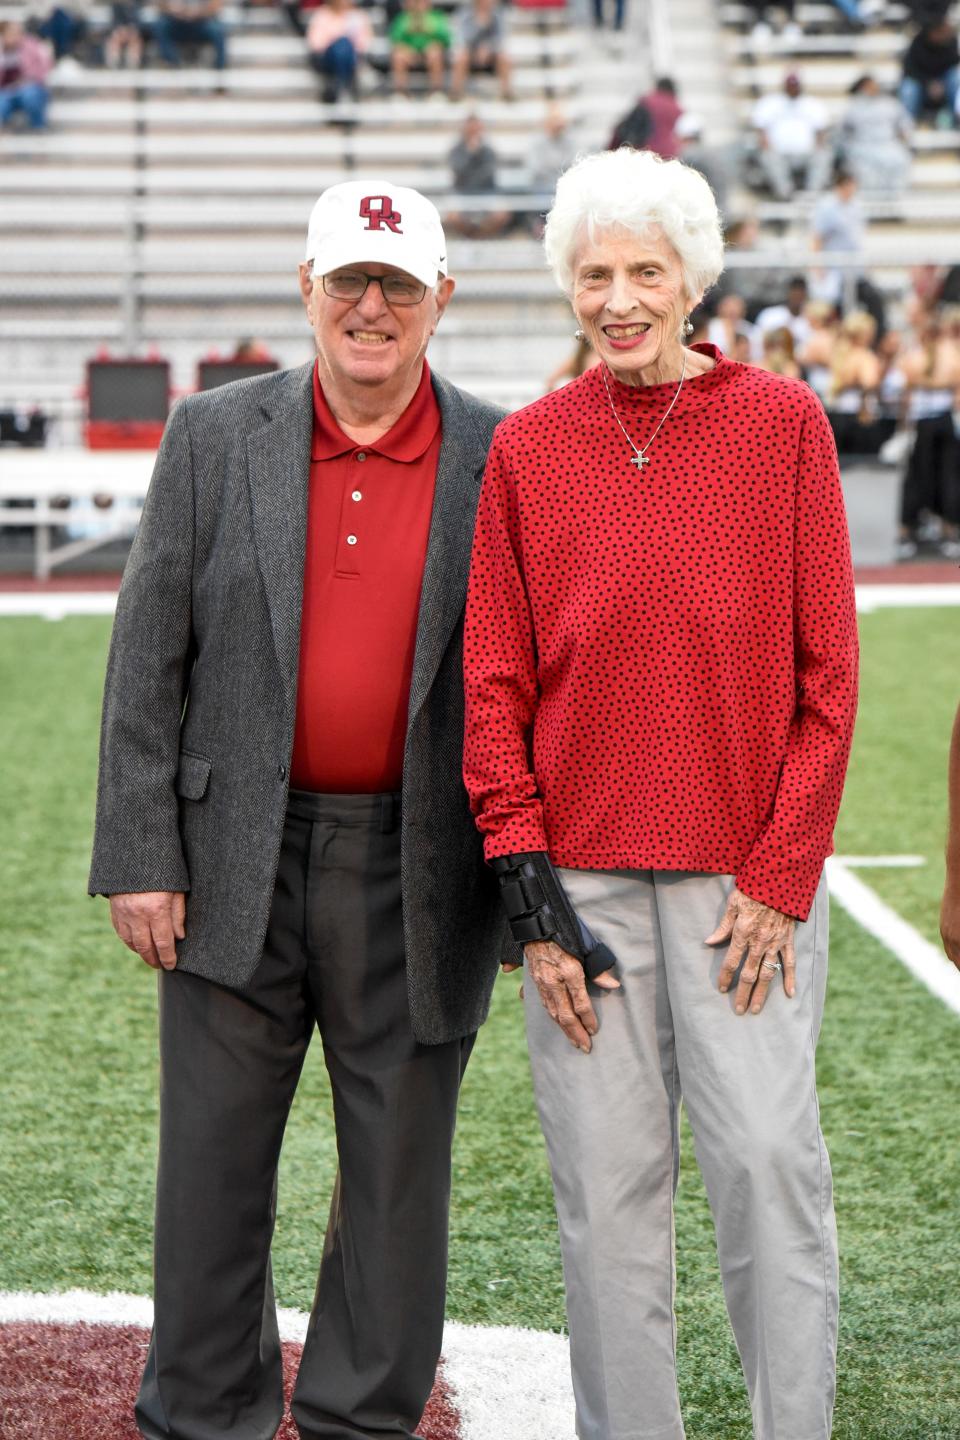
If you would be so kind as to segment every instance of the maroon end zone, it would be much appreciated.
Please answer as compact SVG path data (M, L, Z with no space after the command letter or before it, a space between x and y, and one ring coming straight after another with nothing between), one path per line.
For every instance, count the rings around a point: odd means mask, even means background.
M148 1333L138 1327L97 1324L47 1324L17 1322L0 1325L0 1440L140 1440L131 1415L147 1347ZM424 1440L460 1440L460 1420L442 1373L442 1366L419 1430ZM301 1347L293 1342L283 1343L285 1390L288 1405ZM288 1411L276 1440L297 1440L297 1430Z

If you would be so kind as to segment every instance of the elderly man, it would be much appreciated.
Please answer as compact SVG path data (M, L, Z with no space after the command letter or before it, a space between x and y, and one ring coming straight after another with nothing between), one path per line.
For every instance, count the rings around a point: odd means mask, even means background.
M135 1414L148 1440L270 1440L282 1419L282 1372L269 1262L278 1160L285 1122L313 1028L319 1026L333 1093L340 1172L292 1409L303 1440L411 1437L433 1383L443 1324L451 1147L458 1087L506 940L493 877L483 863L460 778L462 621L473 517L496 411L429 372L424 351L453 294L439 214L413 189L359 180L328 189L312 212L299 286L318 350L316 363L190 396L171 415L121 591L106 683L92 893L108 895L118 936L159 973L161 1100L154 1330Z

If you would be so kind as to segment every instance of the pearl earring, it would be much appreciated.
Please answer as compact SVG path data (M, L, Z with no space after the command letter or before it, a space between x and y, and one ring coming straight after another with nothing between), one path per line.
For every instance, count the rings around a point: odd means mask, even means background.
M574 333L574 337L577 341L581 341L586 338L585 333L583 329L578 327Z
M694 333L694 326L689 316L686 316L681 331L683 337L687 338Z

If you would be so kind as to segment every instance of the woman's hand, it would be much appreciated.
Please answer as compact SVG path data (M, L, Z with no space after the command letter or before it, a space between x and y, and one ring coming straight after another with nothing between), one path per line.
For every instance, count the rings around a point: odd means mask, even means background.
M591 1037L597 1032L598 1024L588 993L582 963L551 940L527 943L524 952L530 975L537 987L544 1006L574 1046L588 1054L592 1047ZM596 976L591 983L608 990L620 988L620 981L608 970ZM509 964L502 967L506 972L518 967Z
M782 965L784 990L791 999L795 992L794 919L745 895L734 887L719 927L706 939L705 944L718 944L730 940L729 949L718 978L719 991L726 993L742 960L743 967L735 998L735 1013L744 1014L748 1007L756 1015L763 1007L771 981Z

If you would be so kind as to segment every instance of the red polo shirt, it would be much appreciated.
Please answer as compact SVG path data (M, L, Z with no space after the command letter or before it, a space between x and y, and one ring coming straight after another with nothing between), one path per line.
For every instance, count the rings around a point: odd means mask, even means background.
M294 787L324 793L373 793L400 789L419 603L441 440L441 416L425 362L421 382L407 409L390 430L373 444L359 446L338 427L314 371L314 412L296 721L291 777Z

